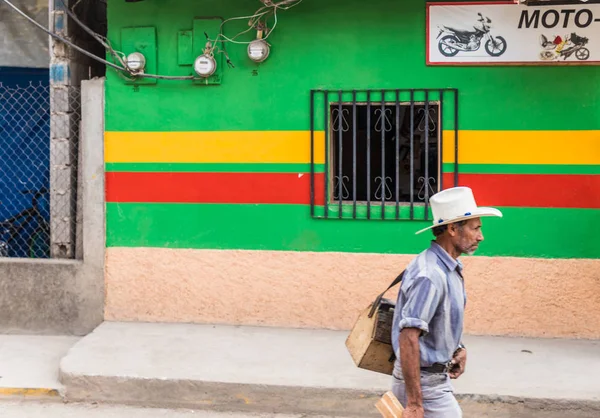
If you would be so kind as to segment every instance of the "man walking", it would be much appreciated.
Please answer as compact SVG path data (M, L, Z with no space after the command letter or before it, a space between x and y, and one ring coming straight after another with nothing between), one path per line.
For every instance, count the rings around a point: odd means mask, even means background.
M394 315L392 333L392 344L397 358L394 366L392 391L406 409L402 418L462 418L462 412L454 395L450 380L458 378L465 370L467 356L466 349L462 344L463 321L466 298L462 273L462 265L458 258L462 254L474 254L483 238L480 217L493 216L502 217L501 211L493 208L477 207L472 191L467 187L455 187L435 194L430 200L434 220L433 225L416 233L420 233L432 229L435 239L429 248L417 256L408 266L403 278Z

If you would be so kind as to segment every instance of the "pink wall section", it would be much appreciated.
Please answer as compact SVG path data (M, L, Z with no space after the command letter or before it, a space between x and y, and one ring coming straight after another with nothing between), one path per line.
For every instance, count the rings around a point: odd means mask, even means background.
M408 255L256 251L181 250L150 248L108 248L106 264L106 319L124 321L217 323L337 329L350 329L360 311L395 277L414 256ZM586 259L534 259L474 256L464 258L468 298L465 331L472 334L548 337L600 338L600 260Z

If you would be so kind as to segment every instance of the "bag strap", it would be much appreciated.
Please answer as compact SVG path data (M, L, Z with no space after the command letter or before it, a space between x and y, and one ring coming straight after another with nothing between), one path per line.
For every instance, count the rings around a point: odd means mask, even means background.
M374 315L375 311L379 305L381 301L381 300L387 291L388 291L393 287L400 283L406 271L405 269L388 287L388 288L378 295L373 304L371 308L370 312L368 316L370 318Z

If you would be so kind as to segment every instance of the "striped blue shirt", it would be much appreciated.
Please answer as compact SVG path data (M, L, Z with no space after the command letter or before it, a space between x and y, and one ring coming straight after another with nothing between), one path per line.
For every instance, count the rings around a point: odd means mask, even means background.
M400 330L407 327L421 329L423 332L420 339L420 361L421 367L428 367L435 363L446 363L452 359L453 354L461 342L463 327L464 310L466 303L466 296L462 274L462 263L458 260L453 259L443 248L433 241L430 247L418 255L408 266L401 285L394 314L392 332L392 344L397 358L395 366L395 375L401 378L399 343Z

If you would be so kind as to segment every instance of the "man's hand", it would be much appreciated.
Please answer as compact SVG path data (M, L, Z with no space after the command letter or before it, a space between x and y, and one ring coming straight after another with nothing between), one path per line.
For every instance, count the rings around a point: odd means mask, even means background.
M450 379L456 379L461 376L464 372L466 367L467 354L465 348L462 348L456 351L452 360L451 359L452 368L449 373Z
M402 414L402 418L424 418L424 411L423 407L413 406L408 405Z

